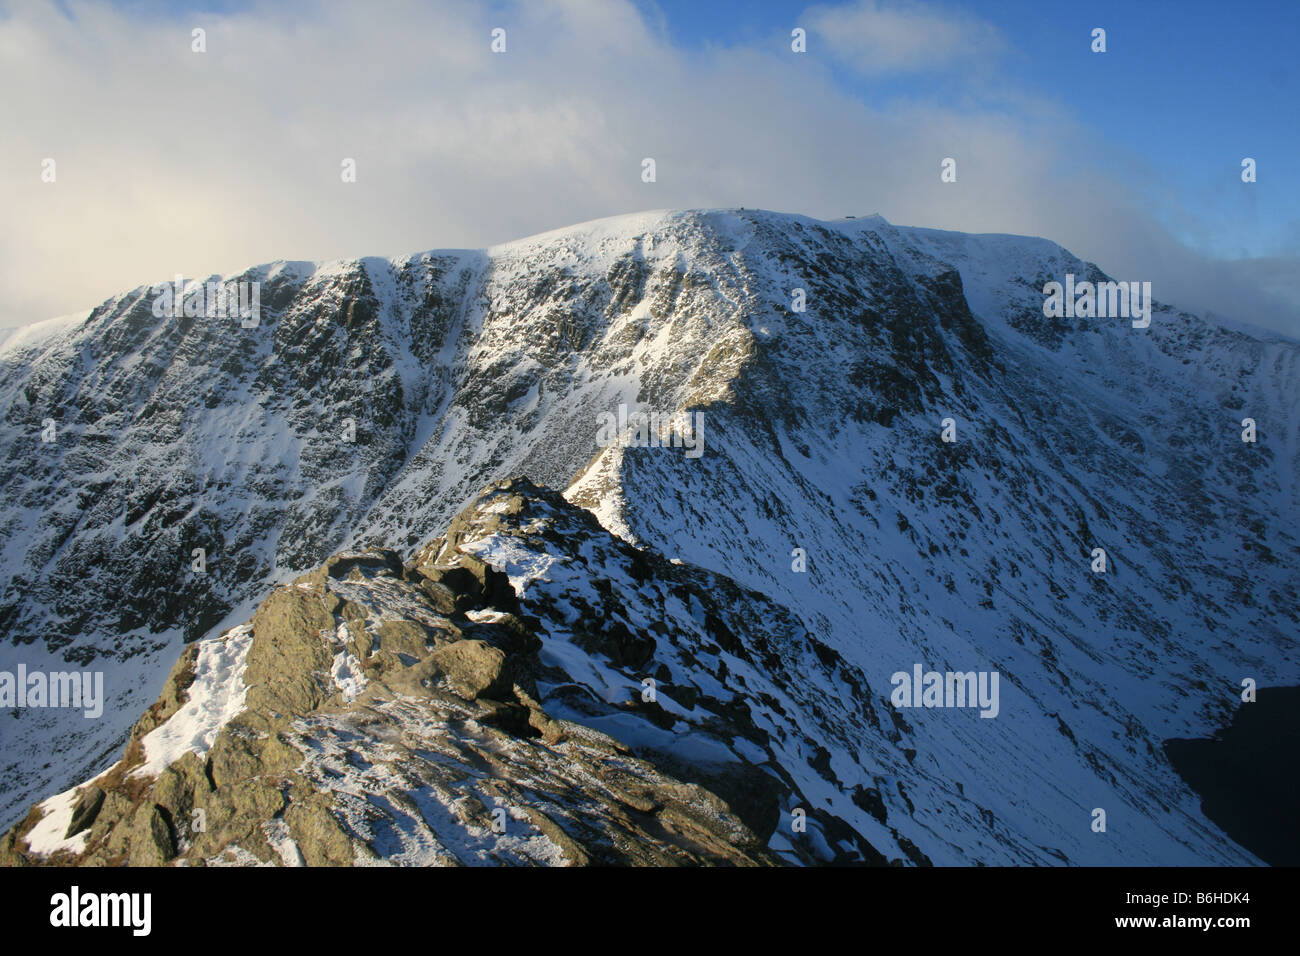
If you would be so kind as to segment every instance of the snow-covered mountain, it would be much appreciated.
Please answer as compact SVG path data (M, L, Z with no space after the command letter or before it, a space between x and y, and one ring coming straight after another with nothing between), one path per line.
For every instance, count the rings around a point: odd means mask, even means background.
M756 211L655 212L600 221L493 248L319 265L279 262L229 279L261 282L262 320L155 317L149 286L109 300L81 321L10 339L0 353L5 458L0 465L0 670L104 670L108 702L99 720L70 709L12 708L0 715L4 823L18 821L30 803L110 770L137 719L160 697L208 693L228 718L256 688L232 662L255 635L270 592L340 551L383 547L417 565L423 544L457 526L498 525L441 557L475 555L509 574L534 641L537 712L618 740L655 786L699 787L683 806L724 805L738 828L682 850L692 859L850 860L952 863L1257 863L1209 822L1162 752L1163 739L1203 736L1228 721L1246 677L1262 686L1297 682L1298 343L1155 306L1148 329L1121 318L1045 318L1044 283L1105 277L1047 240L898 228L877 217L831 222ZM893 674L921 670L998 673L998 711L892 706ZM350 700L323 698L294 716L302 778L325 782L322 727L374 757ZM597 445L602 426L620 407L698 421L698 448ZM393 833L437 843L417 828L368 832L341 796L333 812L351 838L381 857L426 860ZM433 713L386 712L382 719L409 733L466 720L445 695ZM518 475L530 522L497 520L491 483ZM376 628L417 611L350 594ZM205 638L187 670L194 692L167 680L186 640ZM210 764L220 720L186 739ZM542 772L532 750L501 771L513 781ZM435 785L409 768L389 775L394 792ZM553 751L546 772L574 775L584 759ZM641 707L645 678L663 681L657 711ZM541 859L523 851L497 846L487 860ZM581 852L629 832L609 823ZM1242 442L1242 418L1255 419L1259 441ZM1094 572L1094 548L1106 550L1106 573ZM1094 832L1094 808L1106 810L1107 831Z

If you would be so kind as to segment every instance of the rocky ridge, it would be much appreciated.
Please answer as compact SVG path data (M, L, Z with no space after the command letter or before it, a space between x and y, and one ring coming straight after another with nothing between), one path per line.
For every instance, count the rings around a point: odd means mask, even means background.
M772 865L783 861L885 863L887 859L843 821L809 807L815 841L796 844L772 837L795 806L808 803L773 754L784 747L816 747L791 718L756 720L744 700L757 690L743 675L759 673L773 693L793 692L781 674L806 654L825 670L826 686L860 680L778 608L711 573L671 562L618 540L562 497L520 479L493 485L408 563L385 549L344 553L268 595L248 622L215 640L191 645L173 669L163 695L136 724L122 761L94 780L40 805L0 840L0 862L7 864L158 865L546 864ZM244 707L203 742L160 766L167 725L183 718L214 644L244 640L241 667L226 680L242 686ZM521 577L522 600L508 576L477 555L504 546L546 578ZM623 603L623 575L635 579L638 601ZM691 609L684 617L671 614L670 601Z

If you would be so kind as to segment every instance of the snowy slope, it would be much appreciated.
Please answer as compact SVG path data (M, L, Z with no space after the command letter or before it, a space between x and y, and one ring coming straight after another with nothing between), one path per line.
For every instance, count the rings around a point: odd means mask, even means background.
M1163 738L1201 735L1226 719L1243 678L1295 684L1299 346L1160 308L1144 331L1121 319L1045 319L1043 282L1098 273L1047 240L898 229L878 217L832 223L756 211L651 212L581 225L486 250L329 264L277 263L247 272L262 283L263 323L153 318L147 287L113 299L37 347L6 347L0 357L6 455L0 485L0 668L102 667L111 699L102 721L54 710L2 714L4 818L107 767L135 719L156 697L182 642L241 623L266 589L347 546L377 545L409 551L436 535L485 483L514 474L563 490L616 534L732 579L780 604L869 688L821 708L825 755L787 751L779 762L804 793L862 835L881 824L860 795L870 789L896 833L933 862L1225 862L1251 859L1206 821L1159 749ZM998 670L1003 696L996 720L964 710L892 709L889 677L919 662L928 670ZM670 449L596 447L599 416L622 404L633 410L703 412L705 453L695 460ZM798 694L824 693L824 677L811 668ZM1240 419L1259 422L1260 442L1240 442ZM1107 808L1109 833L1090 831L1092 808ZM1105 576L1089 571L1093 547L1110 556ZM940 442L940 419L954 418L959 440ZM207 573L190 570L196 547L207 549ZM807 572L791 570L793 548L807 550ZM40 441L45 418L58 422L58 441ZM807 312L791 311L793 289L806 290Z

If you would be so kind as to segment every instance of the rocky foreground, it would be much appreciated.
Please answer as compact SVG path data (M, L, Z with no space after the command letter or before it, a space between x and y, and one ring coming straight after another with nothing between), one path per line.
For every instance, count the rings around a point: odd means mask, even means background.
M783 714L781 675L794 665L824 669L827 687L859 679L833 653L801 631L781 609L709 572L674 563L621 541L559 495L518 479L492 486L407 564L392 550L344 553L269 595L247 624L185 649L159 699L137 722L122 758L108 773L37 806L0 840L0 862L10 865L271 865L680 864L771 865L786 862L889 862L843 821L808 807L773 755L802 736L793 714ZM202 739L203 718L233 701L244 705ZM756 694L769 700L776 720L755 724L748 703ZM863 806L879 806L879 794L861 793Z

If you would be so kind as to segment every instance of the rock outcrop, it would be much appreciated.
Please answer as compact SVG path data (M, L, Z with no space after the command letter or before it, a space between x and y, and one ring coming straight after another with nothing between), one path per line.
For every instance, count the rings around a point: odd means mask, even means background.
M569 675L541 659L542 636L564 623L554 605L520 601L507 575L465 548L547 516L577 522L586 539L611 538L592 519L557 496L519 480L490 490L408 564L390 550L343 553L267 596L248 623L218 639L250 638L235 680L243 686L245 707L220 727L209 744L169 754L163 734L194 700L204 659L192 645L177 663L162 698L141 717L120 763L73 793L38 806L0 842L0 863L101 865L350 864L691 864L770 865L780 860L735 809L706 787L676 775L690 764L548 712L543 703L557 686L580 691ZM611 664L646 669L649 659L623 651L628 641L654 649L654 638L613 626L589 607L575 624L588 652L609 657ZM651 707L635 719L663 723L663 708ZM606 710L639 713L627 700L605 705ZM649 558L660 571L672 567L658 556Z

